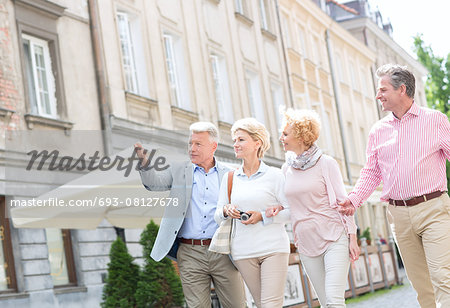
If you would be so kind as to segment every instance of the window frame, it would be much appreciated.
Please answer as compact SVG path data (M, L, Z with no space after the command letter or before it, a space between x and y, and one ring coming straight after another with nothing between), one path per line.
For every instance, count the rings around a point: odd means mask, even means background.
M56 88L55 76L52 70L52 63L50 55L50 50L48 41L39 38L22 32L23 55L27 58L22 60L24 60L27 79L26 81L29 95L30 95L30 99L29 103L33 114L51 118L58 118L56 110L57 109ZM38 73L42 67L36 61L37 56L36 47L38 47L42 49L43 70L45 75L43 79ZM48 98L48 102L43 102L42 93L46 90ZM25 43L28 42L29 53L26 53L25 48ZM40 84L42 83L46 85L46 89L41 89L45 86ZM31 81L29 77L30 72L32 76ZM34 89L34 93L30 93L32 88ZM45 111L48 107L49 112ZM31 99L32 95L35 99ZM46 80L39 82L42 79ZM33 112L34 107L36 110Z
M12 243L11 238L11 227L9 219L6 214L7 209L5 196L0 196L0 238L5 260L5 264L2 265L5 267L5 273L7 281L9 277L8 289L4 290L0 290L0 294L11 293L17 292L17 281L16 277L15 266Z
M73 253L73 249L70 229L60 229L62 238L64 252L68 281L68 283L53 286L55 289L69 287L78 285L75 265L75 261ZM48 244L48 238L47 241ZM50 258L49 261L50 264Z
M170 95L172 106L189 111L193 111L192 108L189 85L188 72L184 69L186 66L184 57L185 57L183 45L181 37L168 31L164 31L162 35L163 45L165 60L166 70Z
M57 21L59 17L63 16L65 7L43 0L15 0L14 5L17 28L18 47L19 51L22 73L22 81L27 113L25 117L30 129L34 122L66 129L70 129L72 125L68 122L64 122L67 117L67 110L64 87L62 66L57 27ZM56 111L56 117L51 117L39 114L32 109L28 84L28 79L25 64L25 55L22 36L23 34L43 40L47 42L51 61L51 69L55 83ZM48 119L48 121L39 120L39 118ZM28 121L27 116L33 118Z
M216 105L218 109L218 119L223 122L230 123L234 123L234 115L233 110L230 90L226 63L224 57L214 53L210 53L210 58L212 78L214 85L214 93L215 97Z

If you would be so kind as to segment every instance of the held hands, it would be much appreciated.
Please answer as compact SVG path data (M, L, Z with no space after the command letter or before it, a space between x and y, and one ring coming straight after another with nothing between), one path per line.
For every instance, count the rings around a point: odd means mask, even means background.
M277 206L268 207L265 212L266 216L266 217L270 217L275 216L282 210L285 208L281 205L277 205Z
M341 202L337 204L339 205L338 210L339 212L344 215L351 216L355 213L356 209L348 198Z
M353 262L357 260L358 260L360 253L360 249L357 243L357 238L355 234L350 234L349 243L349 252L350 260Z

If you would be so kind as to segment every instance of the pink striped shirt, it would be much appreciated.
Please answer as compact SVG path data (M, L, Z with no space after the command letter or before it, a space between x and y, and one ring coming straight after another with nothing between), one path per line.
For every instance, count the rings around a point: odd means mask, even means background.
M367 161L365 166L361 171L360 177L353 190L349 195L349 199L355 207L359 207L372 193L383 180L382 202L390 199L405 200L436 191L447 191L446 166L446 159L450 159L450 123L444 114L436 110L420 107L413 102L407 113L400 120L391 114L380 120L373 126L369 135L367 150Z

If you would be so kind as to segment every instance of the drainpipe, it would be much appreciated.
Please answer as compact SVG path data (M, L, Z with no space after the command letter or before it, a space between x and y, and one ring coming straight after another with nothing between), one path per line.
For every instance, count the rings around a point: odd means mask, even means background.
M107 79L105 72L105 65L104 50L101 41L101 33L99 15L98 11L97 0L88 0L88 5L90 20L90 30L93 49L95 70L96 70L96 81L98 93L99 107L102 132L102 138L104 147L105 155L109 157L112 155L112 141L111 118L111 110ZM114 227L117 236L121 238L125 242L126 242L124 229L122 228Z
M93 49L95 70L96 70L96 80L98 93L100 117L101 121L103 143L106 157L112 155L112 143L111 120L110 121L111 111L110 102L106 76L105 73L105 63L103 46L101 42L101 34L99 16L98 11L97 0L88 0L88 5L90 20L90 30Z
M326 29L325 33L325 37L327 49L328 58L329 62L331 76L336 105L338 119L340 131L340 135L342 140L342 144L345 164L346 168L349 185L353 185L352 178L349 161L347 151L347 144L344 132L344 127L340 103L337 83L336 79L336 75L334 71L334 65L333 58L331 50L331 45L329 35L329 29Z
M294 101L293 97L291 81L290 77L289 66L286 53L287 53L287 49L285 47L284 39L281 21L279 5L279 1L277 0L275 2L276 6L277 18L279 28L280 40L283 52L283 55L285 64L287 81L289 93L289 95L291 103L291 107L294 108Z

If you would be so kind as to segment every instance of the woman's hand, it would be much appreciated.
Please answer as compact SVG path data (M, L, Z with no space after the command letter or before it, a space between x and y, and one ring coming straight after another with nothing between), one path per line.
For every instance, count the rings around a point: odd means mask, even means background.
M270 217L275 216L282 210L285 208L281 205L277 205L277 206L268 207L265 212L266 216L266 217Z
M251 214L250 218L248 220L244 221L241 220L241 223L245 225L254 224L258 223L258 222L263 220L261 212L257 211L246 211L246 213Z
M223 209L223 213L224 217L228 217L238 219L236 218L240 218L240 214L238 210L237 210L235 205L229 204L225 205L224 205Z
M355 234L350 234L349 237L349 253L351 261L353 262L357 260L358 260L360 253L360 249L357 243L357 238Z

